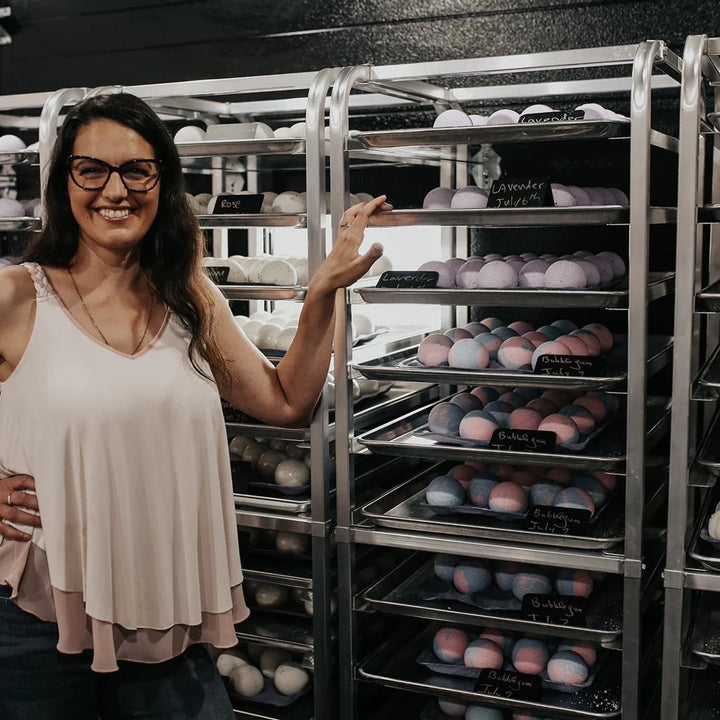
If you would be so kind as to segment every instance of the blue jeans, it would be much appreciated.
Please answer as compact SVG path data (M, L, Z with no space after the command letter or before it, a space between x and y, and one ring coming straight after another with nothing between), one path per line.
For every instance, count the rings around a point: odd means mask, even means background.
M0 586L0 719L5 720L175 720L232 720L234 715L225 687L205 647L201 645L193 645L177 658L158 664L119 662L119 672L105 674L95 673L90 669L90 653L67 655L56 651L58 636L56 624L42 621L17 607L9 598L9 586Z

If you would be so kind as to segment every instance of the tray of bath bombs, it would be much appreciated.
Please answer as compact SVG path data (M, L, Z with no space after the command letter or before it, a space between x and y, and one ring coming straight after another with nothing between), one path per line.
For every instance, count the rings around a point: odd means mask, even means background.
M531 716L516 714L505 714L502 709L488 706L472 705L457 702L443 698L437 698L423 708L419 715L419 720L453 720L460 717L466 720L510 720L532 720ZM541 720L538 716L537 720Z

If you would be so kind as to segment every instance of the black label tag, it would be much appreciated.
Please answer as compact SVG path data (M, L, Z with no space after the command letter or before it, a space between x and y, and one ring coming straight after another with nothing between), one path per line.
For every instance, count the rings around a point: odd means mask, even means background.
M491 449L513 451L540 452L552 452L555 446L557 437L555 433L546 431L518 430L499 428L493 432L490 442Z
M252 472L252 468L251 463L240 460L231 456L230 464L231 466L231 473L233 492L237 494L247 494L248 490L248 482Z
M524 529L534 531L562 535L569 535L582 534L586 531L585 527L591 516L591 511L573 508L561 508L543 505L537 505L530 508L524 520Z
M523 598L521 612L522 617L533 622L567 626L585 627L585 618L587 599L582 597L542 594L526 594Z
M540 676L521 673L515 671L488 669L481 669L474 688L474 692L499 698L516 699L531 701L540 700L542 692Z
M521 114L518 123L537 123L560 122L584 120L584 112L575 110L569 111L558 111L538 113Z
M604 375L605 364L603 358L586 356L571 356L547 354L538 357L534 370L534 374L582 377L596 377Z
M541 207L553 205L549 190L549 180L545 178L502 178L493 182L488 199L488 208L510 208Z
M384 271L378 280L376 287L381 288L435 288L440 274L436 271Z
M229 271L229 266L205 266L204 268L207 274L214 284L221 285L226 284Z
M218 195L213 210L212 214L235 214L256 213L260 212L264 195L248 193L239 195L225 194Z

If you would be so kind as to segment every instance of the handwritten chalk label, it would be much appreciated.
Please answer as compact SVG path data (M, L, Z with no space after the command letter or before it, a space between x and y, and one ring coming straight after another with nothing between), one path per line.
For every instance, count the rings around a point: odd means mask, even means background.
M553 452L556 442L556 434L553 432L534 430L518 430L499 428L493 432L490 442L490 448L498 450L532 452Z
M564 626L585 627L586 623L585 617L587 604L587 599L582 597L545 594L527 594L522 598L521 616L525 619L535 622Z
M229 266L206 266L204 269L212 282L218 285L222 285L226 283L228 278L229 270Z
M580 356L547 354L538 357L533 374L580 377L598 377L604 375L605 364L603 358Z
M530 508L524 520L524 529L539 532L562 535L586 534L586 525L591 517L591 511L573 508L561 508L544 505L535 505Z
M231 214L259 213L261 209L264 195L260 194L249 193L240 195L226 194L222 194L217 196L214 208L212 214L216 215Z
M488 208L522 208L552 206L551 196L549 190L549 178L502 178L493 182L488 199Z
M527 124L534 123L562 122L584 120L584 111L570 110L572 111L557 111L538 113L521 114L518 122Z
M378 280L376 287L381 288L413 288L417 289L430 288L436 288L439 277L438 271L384 271Z
M474 692L498 698L514 699L530 701L537 701L541 699L542 690L540 677L514 671L490 669L480 669L480 674L475 684Z

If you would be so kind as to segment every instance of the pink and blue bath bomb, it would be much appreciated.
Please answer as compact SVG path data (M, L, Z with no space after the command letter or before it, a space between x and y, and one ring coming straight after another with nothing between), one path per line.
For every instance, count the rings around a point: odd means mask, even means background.
M511 481L500 482L494 487L490 493L488 502L489 508L497 512L520 513L524 512L527 507L527 497L525 492L522 487Z
M434 561L434 574L440 579L447 582L452 582L454 571L461 558L458 556L447 554L436 554Z
M486 628L479 635L480 638L490 640L500 647L505 658L509 659L511 651L515 641L511 634L505 631L492 628Z
M499 327L505 326L505 322L501 319L494 317L489 317L479 321L484 325L489 328L489 331L492 331Z
M465 651L464 658L464 666L479 669L501 669L504 663L504 658L502 650L494 642L481 638L470 642Z
M457 340L448 352L448 363L450 367L471 370L480 370L486 368L490 361L490 356L488 351L483 343L477 342L475 338Z
M512 593L517 599L522 601L523 597L527 594L550 594L552 591L552 583L549 577L545 574L539 571L526 569L517 573L513 579L512 588Z
M539 675L546 668L549 658L549 652L546 643L539 640L527 638L524 638L517 641L514 645L511 652L511 660L514 667L518 672L535 675Z
M448 355L454 341L444 334L436 333L432 333L423 339L418 348L418 360L422 365L433 366L437 366L447 364Z
M560 488L552 483L538 482L531 487L529 493L531 505L535 505L552 506L556 497L560 490Z
M596 508L602 507L607 500L608 493L602 482L597 478L591 475L581 474L572 476L569 486L583 489L590 495Z
M479 399L483 403L483 407L489 403L498 399L499 395L498 391L491 387L479 386L472 389L470 393Z
M469 331L464 328L460 327L455 327L447 330L444 334L454 342L452 343L456 343L461 340L468 339L472 339L473 335Z
M574 509L587 510L592 514L595 510L595 505L593 499L585 490L575 487L566 487L558 493L553 503L555 507Z
M510 416L514 409L510 404L501 400L498 400L488 403L484 407L484 411L491 414L495 419L499 426L505 428L509 427L510 423Z
M549 680L554 683L570 685L580 685L586 682L589 674L588 668L582 657L575 652L563 650L554 654L549 661L547 667L547 675Z
M495 708L476 706L469 706L465 715L465 720L503 720L502 710Z
M559 411L559 413L571 419L575 424L581 437L586 437L592 433L596 426L596 423L592 413L583 406L574 404L563 406Z
M479 507L488 507L490 492L499 482L489 477L475 477L470 481L467 493L473 505Z
M497 360L499 364L506 368L513 370L521 370L530 369L535 346L530 340L522 337L510 337L502 343L497 352Z
M492 575L486 564L478 560L462 560L455 568L453 578L453 583L458 592L465 594L481 593L488 589L492 582Z
M466 633L460 629L446 627L439 630L435 635L433 641L433 650L436 656L441 662L448 663L457 663L461 662L469 643L469 639Z
M433 479L427 487L425 495L428 505L435 507L451 508L458 507L464 504L465 498L465 492L460 482L455 479L448 476L440 476Z
M467 413L460 422L459 429L459 433L460 437L468 440L485 444L489 443L495 430L497 430L499 426L494 415L484 410L476 410Z
M464 392L454 395L450 400L450 402L459 406L466 412L482 409L483 405L482 401L477 397L468 392Z
M500 561L495 564L494 573L495 583L500 589L510 593L515 576L524 568L520 563L512 561Z
M457 405L450 402L441 402L434 406L430 411L428 417L428 426L431 432L443 435L457 435L461 421L465 414L465 411Z
M558 651L571 651L576 653L581 656L589 668L593 667L597 659L597 649L592 643L585 641L572 641L568 640L559 644Z
M498 336L502 341L504 341L511 337L519 337L519 333L512 329L506 326L502 326L504 327L499 327L491 331L491 334Z
M555 583L556 590L560 595L564 595L587 598L592 592L594 584L593 578L590 572L581 569L577 570L575 569L561 568L558 572Z
M490 332L482 333L475 336L475 342L483 346L488 353L488 355L491 361L496 361L498 351L503 341L499 336Z

